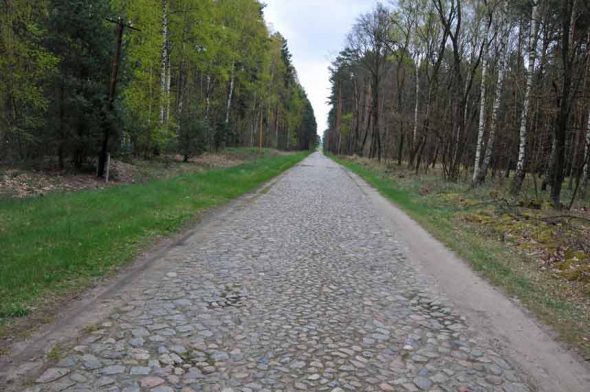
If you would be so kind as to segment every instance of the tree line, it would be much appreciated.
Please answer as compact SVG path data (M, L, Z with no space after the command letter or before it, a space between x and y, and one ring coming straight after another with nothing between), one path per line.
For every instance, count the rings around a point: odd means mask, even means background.
M285 149L308 149L316 143L316 123L312 107L297 77L286 41L279 33L270 33L263 19L263 4L255 0L8 0L0 0L0 161L10 162L30 160L56 163L61 168L72 166L78 169L98 163L101 175L103 163L100 159L107 153L147 157L173 153L181 154L186 160L196 154L229 146L255 146Z
M565 183L575 194L588 186L590 175L590 2L578 0L401 0L389 7L379 3L373 11L359 17L348 37L346 46L332 64L329 127L324 137L324 147L333 153L365 156L379 160L393 160L418 172L437 166L442 167L443 177L452 181L467 177L475 188L491 177L504 176L511 179L511 194L519 195L527 174L542 191L550 189L550 197L555 207L562 207L562 189Z

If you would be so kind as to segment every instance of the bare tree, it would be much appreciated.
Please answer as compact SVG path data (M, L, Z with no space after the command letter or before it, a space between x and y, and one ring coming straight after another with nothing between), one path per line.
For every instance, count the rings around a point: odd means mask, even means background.
M361 148L363 152L370 129L370 140L369 157L381 160L382 154L382 149L380 125L380 88L385 69L384 65L390 52L389 35L392 23L390 14L383 4L379 3L374 11L361 16L357 21L352 32L348 37L348 44L352 53L370 76L371 95L369 125Z
M561 194L562 186L565 175L565 154L567 130L569 126L575 96L581 83L583 71L588 57L588 50L581 51L581 45L588 42L581 40L575 40L574 30L577 17L576 10L577 0L564 0L561 4L561 43L560 48L562 68L561 83L561 89L558 101L559 109L554 128L555 152L551 163L552 169L552 176L551 199L555 208L561 208Z
M497 46L496 56L499 60L498 67L498 72L495 87L495 93L487 142L482 164L474 178L474 185L479 185L485 180L491 161L494 147L500 106L504 87L504 83L506 72L506 64L508 53L508 41L510 26L504 27L500 21L500 34L497 35L499 43ZM504 12L499 19L503 21L506 16L506 9L507 3L505 2Z
M526 87L521 115L519 134L519 150L515 175L512 183L511 194L516 195L520 192L525 175L526 152L527 142L527 128L529 121L529 115L530 97L533 84L533 80L536 56L536 46L538 27L537 18L538 20L538 3L533 1L531 14L530 29L528 48L528 61L526 75Z
M473 176L474 185L479 175L480 167L482 146L484 137L485 128L486 106L486 87L487 65L487 48L484 52L484 56L482 60L482 72L481 76L480 99L480 108L479 119L478 132L476 146L476 150Z
M372 45L364 52L358 50L361 46L352 40L355 55L345 64L337 64L334 71L341 75L350 75L339 79L338 90L333 80L331 130L333 143L341 139L341 146L367 146L365 153L378 159L375 148L379 136L383 137L385 159L407 160L409 168L418 170L423 159L429 162L424 169L440 164L444 178L453 181L468 179L475 186L482 184L488 175L496 176L500 171L507 179L516 165L516 173L508 190L516 196L523 186L526 171L544 177L551 190L553 204L557 207L564 177L569 176L572 191L588 181L590 147L582 142L590 137L586 128L588 81L585 77L590 45L590 8L581 0L565 0L559 3L496 0L400 0L391 6L392 27L390 33L391 43L385 43L386 56L379 68L381 77L376 79ZM343 114L351 116L354 132L337 134L334 127L339 102L344 102ZM357 37L362 30L359 24L351 36ZM545 185L536 188L536 194L546 191ZM355 66L358 71L340 73ZM360 149L342 148L343 153Z

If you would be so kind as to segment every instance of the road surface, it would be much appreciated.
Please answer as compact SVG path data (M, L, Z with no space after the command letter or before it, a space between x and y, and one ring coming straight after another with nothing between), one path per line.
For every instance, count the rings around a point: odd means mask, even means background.
M461 306L434 289L427 271L408 259L400 226L392 226L381 208L370 202L371 197L347 171L316 152L258 195L241 203L165 252L157 259L158 267L145 272L118 288L112 298L102 304L102 315L74 341L66 339L53 363L46 362L27 388L31 391L227 391L498 391L513 392L535 390L535 379L510 357L501 354L493 338L462 315Z

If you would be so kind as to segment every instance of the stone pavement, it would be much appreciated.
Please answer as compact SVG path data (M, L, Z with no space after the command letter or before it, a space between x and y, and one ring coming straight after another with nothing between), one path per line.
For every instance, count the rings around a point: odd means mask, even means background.
M123 306L113 309L111 316L81 337L73 349L65 353L57 364L51 364L28 389L32 391L249 391L500 391L513 392L530 390L514 368L486 343L486 336L478 336L444 298L436 297L429 290L427 280L405 257L399 242L344 169L317 153L283 176L272 188L208 233L206 242L194 237L167 252L167 275L156 282L139 279L123 291Z

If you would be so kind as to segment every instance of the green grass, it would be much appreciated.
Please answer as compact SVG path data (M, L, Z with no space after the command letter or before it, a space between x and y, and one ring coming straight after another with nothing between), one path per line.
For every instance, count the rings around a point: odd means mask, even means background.
M425 183L436 181L431 177L425 180L404 172L403 178L394 178L386 167L375 165L366 165L361 162L340 157L330 157L361 177L387 198L391 200L438 239L470 263L475 270L495 285L500 287L509 295L517 298L525 306L558 332L563 341L579 351L583 356L590 358L590 335L587 330L590 323L590 310L588 297L573 295L571 287L567 284L538 269L536 262L514 250L498 237L497 233L462 222L459 217L466 207L445 200L445 195L460 193L475 198L483 198L483 190L470 191L465 185L436 183L439 191L424 195L420 192Z
M305 152L291 154L273 155L267 151L263 156L242 165L225 169L219 169L136 185L119 186L96 191L52 194L48 196L21 200L0 199L0 324L10 318L24 316L49 300L87 287L94 279L110 273L133 258L155 238L168 235L181 229L202 211L222 204L249 191L294 165L306 156Z

